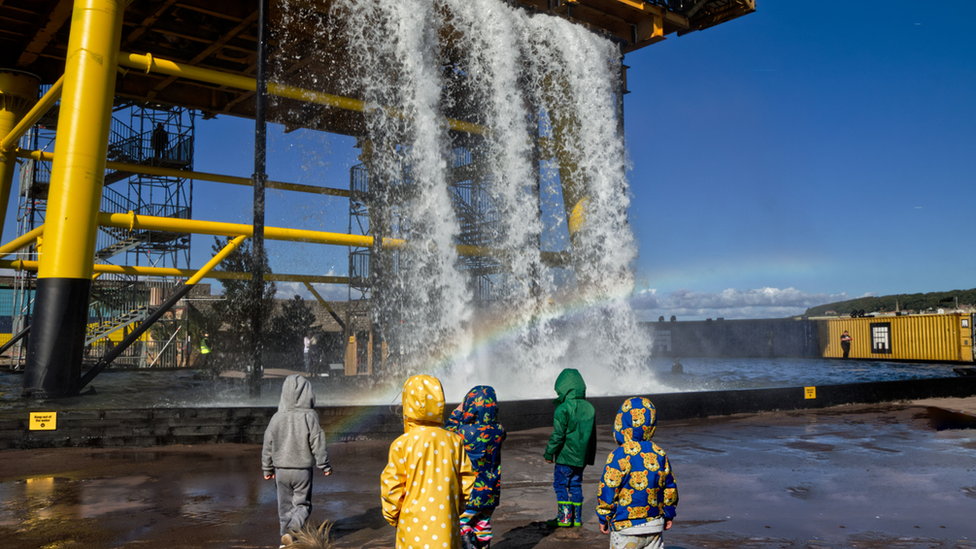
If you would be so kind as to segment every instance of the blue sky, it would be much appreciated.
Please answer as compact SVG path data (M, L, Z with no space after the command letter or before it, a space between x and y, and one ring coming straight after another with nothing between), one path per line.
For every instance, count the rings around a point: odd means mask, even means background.
M951 2L951 9L929 10L909 2L853 2L832 11L786 0L758 0L758 12L713 28L665 41L628 55L627 138L631 158L632 226L640 243L636 304L644 318L675 314L679 319L777 317L800 313L809 305L870 294L911 293L976 287L969 194L976 179L976 39L969 26L976 17L976 2ZM304 131L284 135L278 125L270 128L269 178L348 189L348 170L356 161L352 138ZM197 122L196 170L247 176L253 171L253 121L227 117ZM269 191L266 224L342 232L348 232L348 205L343 199ZM311 245L272 243L271 266L277 272L346 274L346 249ZM195 182L194 218L250 223L251 188ZM210 257L211 237L193 237L193 267ZM4 236L14 235L15 200L11 200ZM321 288L332 298L344 298L345 288ZM299 288L278 284L281 295L295 293Z
M911 293L976 287L967 196L976 178L976 39L967 22L976 16L976 3L953 2L951 10L921 10L910 2L853 2L827 11L799 2L760 0L757 12L718 27L668 40L628 56L627 137L633 164L631 179L634 227L640 242L641 305L651 314L678 314L679 318L774 316L796 313L812 303L868 294Z

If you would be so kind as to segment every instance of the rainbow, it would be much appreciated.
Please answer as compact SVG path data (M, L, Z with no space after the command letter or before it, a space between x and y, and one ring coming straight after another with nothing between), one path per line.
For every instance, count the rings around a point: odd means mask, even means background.
M452 352L439 354L432 353L421 362L416 372L406 372L401 375L404 379L413 373L425 373L437 377L444 383L446 374L456 365L463 362L470 356L494 351L513 344L519 335L533 328L556 319L567 320L583 317L593 311L625 302L631 295L633 286L628 284L616 284L608 290L604 288L590 292L576 292L552 298L546 307L537 314L505 314L487 315L481 318L468 335L472 338L465 345L460 342L447 342L439 348L450 348ZM400 384L390 384L377 387L379 391L371 394L376 400L388 403L365 406L349 406L350 412L331 423L331 429L343 437L365 432L368 425L399 405ZM449 401L460 401L463 395L450 393L445 385L445 395ZM481 383L470 381L471 386Z

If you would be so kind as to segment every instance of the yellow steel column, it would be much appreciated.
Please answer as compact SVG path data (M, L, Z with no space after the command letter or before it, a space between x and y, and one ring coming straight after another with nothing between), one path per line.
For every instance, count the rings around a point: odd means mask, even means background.
M550 140L542 140L546 152L545 157L554 157L558 165L562 193L571 246L575 246L576 234L584 228L586 218L588 186L587 176L578 164L573 145L582 130L578 116L570 106L566 104L565 98L571 94L570 86L564 77L551 73L543 79L543 100L547 110L552 133Z
M579 121L575 113L566 107L561 100L560 93L568 92L568 85L564 82L554 83L547 81L546 91L549 96L550 112L550 121L552 128L552 151L559 165L559 171L566 218L572 244L578 231L582 229L585 223L587 200L587 186L586 175L578 165L573 151L567 145L575 140L581 130Z
M39 83L39 79L32 75L22 72L0 69L0 138L7 137L36 102ZM15 146L0 147L0 238L2 234L16 163Z
M64 80L44 235L44 251L40 256L34 315L23 386L25 396L63 396L71 394L79 387L97 224L105 166L109 127L111 118L125 0L76 0L73 8L67 52Z

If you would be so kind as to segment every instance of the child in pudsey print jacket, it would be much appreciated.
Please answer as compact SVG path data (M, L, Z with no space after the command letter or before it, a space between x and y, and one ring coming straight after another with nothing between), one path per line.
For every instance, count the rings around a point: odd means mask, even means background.
M634 397L625 401L614 421L614 438L620 446L609 454L604 472L601 478L596 512L600 522L601 533L611 533L610 548L617 549L659 548L663 546L662 532L670 528L675 517L678 500L677 488L666 452L651 441L656 425L656 409L648 398Z
M501 443L506 439L506 432L497 420L498 405L494 389L489 386L476 386L469 391L462 402L452 413L444 425L446 429L462 436L465 450L477 475L472 491L460 520L462 546L466 549L484 549L489 547L492 536L490 521L492 513L499 504L501 459Z

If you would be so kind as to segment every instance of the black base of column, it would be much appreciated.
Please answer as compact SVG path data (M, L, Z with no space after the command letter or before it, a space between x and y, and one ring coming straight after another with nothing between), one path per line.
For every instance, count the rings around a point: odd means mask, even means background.
M91 283L89 279L45 278L38 279L23 384L22 396L34 398L55 398L69 396L76 392L79 384L88 316L89 298Z

